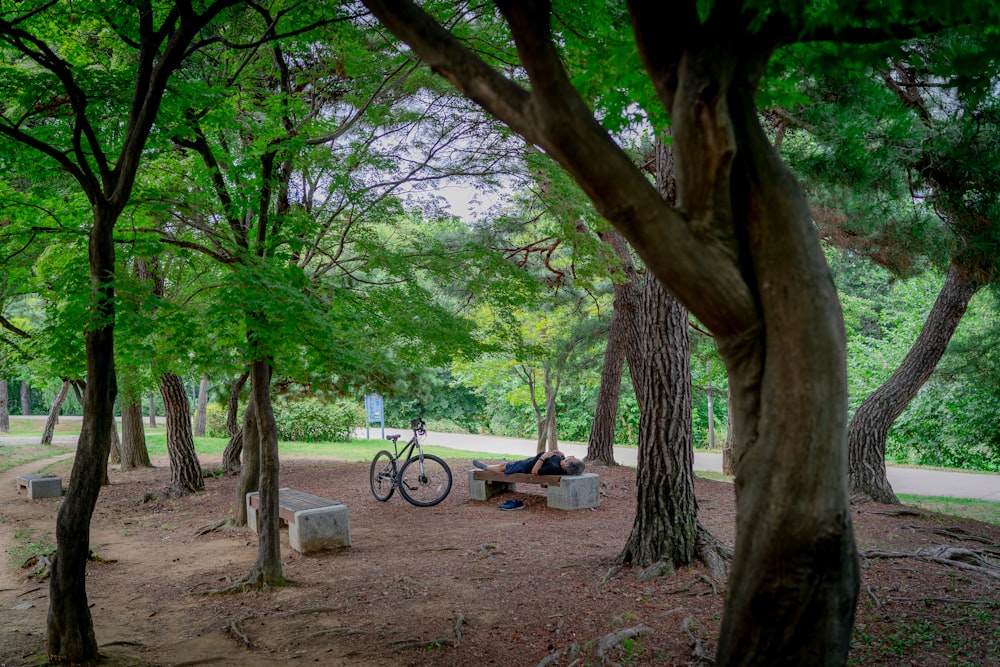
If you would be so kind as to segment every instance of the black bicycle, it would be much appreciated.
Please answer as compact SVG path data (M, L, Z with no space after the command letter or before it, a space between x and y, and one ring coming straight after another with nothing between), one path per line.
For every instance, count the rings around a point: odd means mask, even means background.
M377 453L372 462L370 470L370 483L372 492L377 500L384 502L390 499L397 487L405 499L413 505L426 507L436 505L446 498L452 488L452 474L448 465L440 457L423 453L418 437L426 435L425 422L420 418L411 420L413 436L399 451L398 444L399 434L385 437L393 443L394 453L384 450ZM399 460L404 460L400 468Z

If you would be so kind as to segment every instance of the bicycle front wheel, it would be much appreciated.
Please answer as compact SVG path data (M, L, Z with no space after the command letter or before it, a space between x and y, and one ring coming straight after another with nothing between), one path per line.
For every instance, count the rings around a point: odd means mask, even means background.
M399 473L399 488L404 498L413 505L426 507L438 504L447 496L451 489L452 483L452 473L447 464L437 456L424 454L412 457L405 462Z
M370 470L370 484L372 493L377 500L385 503L393 494L397 477L395 460L388 451L382 450L376 454L372 462Z

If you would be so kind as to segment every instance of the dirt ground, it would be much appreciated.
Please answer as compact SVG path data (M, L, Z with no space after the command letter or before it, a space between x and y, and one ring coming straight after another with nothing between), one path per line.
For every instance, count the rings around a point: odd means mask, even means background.
M541 489L519 495L527 506L520 512L497 511L506 494L484 503L468 500L467 460L449 460L456 477L452 492L440 506L417 509L396 495L386 503L376 502L368 489L368 464L285 460L280 484L344 502L349 506L352 548L305 558L290 549L283 529L282 559L289 586L253 593L210 595L249 571L256 558L256 538L245 529L225 526L202 534L199 530L230 516L234 500L235 478L206 477L206 492L182 498L147 499L168 486L169 471L164 460L154 469L111 473L111 485L102 491L93 521L91 543L99 559L89 564L87 589L101 652L117 665L237 665L247 667L281 664L375 665L698 665L716 649L725 585L699 566L645 581L632 569L615 570L614 561L631 528L634 508L634 471L626 468L601 469L602 499L599 509L568 512L547 508ZM924 552L925 557L865 558L851 665L1000 665L1000 584L996 568L1000 547L1000 527L968 520L868 503L853 507L859 548L908 553L945 544L987 555L986 568L968 569L974 559L943 561L940 553ZM34 579L5 555L0 572L0 666L44 663L48 583ZM52 462L38 462L0 474L0 546L5 552L26 535L51 540L60 499L27 500L15 483L15 475L36 472ZM698 479L696 486L702 523L724 542L733 543L734 496L732 484ZM68 479L69 460L47 467ZM218 463L202 459L207 471Z

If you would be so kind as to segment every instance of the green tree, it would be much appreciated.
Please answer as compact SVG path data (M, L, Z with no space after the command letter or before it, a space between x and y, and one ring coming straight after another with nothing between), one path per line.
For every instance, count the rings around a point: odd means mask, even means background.
M671 207L601 127L567 75L559 53L560 38L549 2L497 2L517 47L520 68L530 80L529 89L485 62L438 22L408 0L364 0L367 7L431 67L569 170L603 215L625 235L653 274L715 335L731 380L738 503L736 548L716 664L842 664L846 659L858 587L858 571L847 494L845 333L838 301L802 192L759 124L755 100L765 67L776 50L793 42L826 40L879 42L912 32L926 17L902 6L875 14L856 6L775 6L741 2L687 3L667 9L648 3L629 3L636 46L630 60L642 63L672 124L678 185L677 208ZM950 21L968 20L969 16L951 8ZM766 625L755 617L761 608L770 612Z

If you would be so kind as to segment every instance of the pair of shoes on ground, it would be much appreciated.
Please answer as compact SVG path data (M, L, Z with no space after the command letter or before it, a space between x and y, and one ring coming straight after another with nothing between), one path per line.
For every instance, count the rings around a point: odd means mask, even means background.
M479 469L484 470L488 469L488 465L482 461L476 459L472 460L472 464L475 468ZM500 459L500 463L506 463L506 458Z
M523 502L519 500L515 499L509 499L497 507L498 509L506 511L522 510L525 506Z

